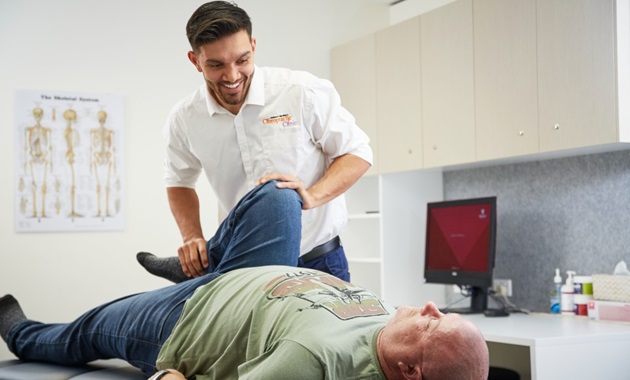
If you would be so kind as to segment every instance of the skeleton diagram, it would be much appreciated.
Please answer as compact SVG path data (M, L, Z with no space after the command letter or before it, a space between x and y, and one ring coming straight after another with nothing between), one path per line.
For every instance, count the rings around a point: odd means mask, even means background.
M108 114L104 111L98 111L97 116L100 126L97 128L90 130L90 150L91 164L90 168L93 172L97 181L96 189L96 193L98 204L98 212L96 216L111 216L109 204L112 174L116 172L115 159L114 131L104 127ZM101 206L103 197L105 208L104 215ZM105 191L104 198L102 193L103 181L105 184Z
M77 116L76 111L69 109L63 113L64 118L67 122L67 125L64 131L64 138L66 142L67 148L65 156L67 162L70 168L71 172L70 200L71 208L69 216L74 217L81 217L82 215L76 212L75 206L76 190L75 161L75 149L79 144L79 134L71 125L77 121Z
M52 171L52 158L51 129L40 125L44 113L42 108L37 107L33 109L33 115L36 122L35 126L27 127L25 131L25 142L24 146L25 152L25 156L24 171L31 175L31 188L33 207L32 217L46 217L46 209L47 177L49 170ZM37 194L38 190L41 190L41 206L38 211Z

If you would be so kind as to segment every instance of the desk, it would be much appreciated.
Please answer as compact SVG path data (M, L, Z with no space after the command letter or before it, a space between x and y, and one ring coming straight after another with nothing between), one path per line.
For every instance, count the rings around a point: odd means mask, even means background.
M508 317L486 317L480 314L463 316L479 327L490 347L491 363L495 355L500 355L497 351L510 346L518 346L527 348L529 352L529 365L532 380L572 379L605 380L630 379L630 324L590 320L585 317L564 316L547 314L513 314ZM528 374L520 374L526 378Z

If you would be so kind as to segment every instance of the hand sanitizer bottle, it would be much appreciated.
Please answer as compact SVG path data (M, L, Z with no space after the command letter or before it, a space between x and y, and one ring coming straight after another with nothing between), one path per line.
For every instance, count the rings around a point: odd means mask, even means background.
M560 314L561 310L561 295L562 279L560 275L560 271L559 268L556 268L555 271L554 283L550 293L550 312L553 314Z
M567 278L565 284L561 288L561 313L564 315L575 315L574 294L574 284L573 277L576 273L573 271L567 271Z

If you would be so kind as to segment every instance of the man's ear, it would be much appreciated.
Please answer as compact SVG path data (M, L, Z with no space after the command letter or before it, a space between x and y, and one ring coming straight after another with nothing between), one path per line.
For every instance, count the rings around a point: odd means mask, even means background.
M199 64L198 59L196 55L193 51L189 51L188 54L188 58L192 64L196 67L199 72L202 72L202 70Z
M421 380L422 378L421 368L420 364L407 364L400 362L397 364L402 375L405 379L414 380Z
M252 52L255 53L256 47L256 38L252 37L251 40Z

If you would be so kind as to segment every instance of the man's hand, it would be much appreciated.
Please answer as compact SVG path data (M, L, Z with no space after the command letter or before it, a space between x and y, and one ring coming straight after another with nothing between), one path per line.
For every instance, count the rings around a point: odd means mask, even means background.
M309 192L302 181L293 176L279 173L273 173L262 176L257 182L256 187L272 180L277 180L278 182L276 186L278 188L287 188L296 190L302 199L303 202L302 209L305 210L311 209L319 206L313 196Z
M345 155L335 158L322 177L315 183L307 189L302 181L291 175L275 173L268 174L261 177L256 184L257 186L272 180L280 181L275 185L279 188L288 188L296 190L301 197L303 202L302 210L307 210L315 208L328 202L346 191L370 168L371 164L359 157L351 154L345 154Z
M206 250L206 240L202 237L198 237L187 240L178 250L178 255L184 274L189 277L199 277L205 274L208 266L208 258Z
M205 270L208 266L208 260L206 250L206 244L201 227L199 212L199 200L196 192L193 188L177 187L168 187L167 193L171 209L181 233L184 242L182 246L178 248L178 255L184 274L189 277L198 277L205 274Z

